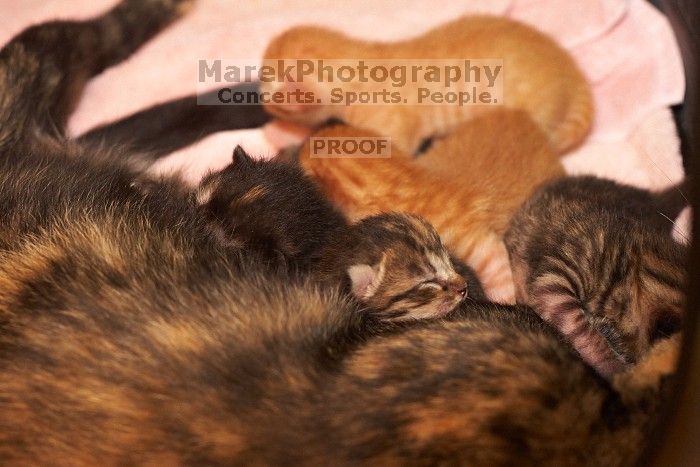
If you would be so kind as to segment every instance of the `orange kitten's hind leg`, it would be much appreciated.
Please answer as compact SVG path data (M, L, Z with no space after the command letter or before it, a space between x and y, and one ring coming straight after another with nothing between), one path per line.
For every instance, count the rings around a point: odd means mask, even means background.
M474 231L470 232L468 237L456 238L448 229L440 232L443 240L457 257L473 268L480 280L489 299L496 302L511 304L515 303L515 288L507 250L504 243L496 233L489 230L479 234Z

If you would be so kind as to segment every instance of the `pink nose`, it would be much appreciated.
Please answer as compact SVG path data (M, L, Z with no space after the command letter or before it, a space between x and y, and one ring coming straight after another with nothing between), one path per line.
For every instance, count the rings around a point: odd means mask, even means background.
M467 285L465 281L460 276L460 278L450 281L445 289L449 290L462 298L466 297L467 293Z

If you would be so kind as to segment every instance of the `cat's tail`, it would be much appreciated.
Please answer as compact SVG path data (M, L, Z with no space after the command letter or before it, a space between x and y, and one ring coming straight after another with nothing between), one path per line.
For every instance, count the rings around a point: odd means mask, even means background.
M191 144L215 132L242 129L256 128L268 122L271 118L261 104L241 105L200 105L200 102L217 102L218 89L198 96L193 95L154 106L136 113L117 121L93 129L78 138L78 142L85 145L118 146L126 148L132 153L141 154L144 162L149 164L166 155ZM236 85L230 88L233 92L248 93L259 93L259 82L250 82Z
M562 155L581 144L588 134L592 126L594 114L593 98L589 83L581 72L579 79L573 79L568 88L568 92L571 97L567 110L564 117L554 130L548 132L552 146L556 153Z
M3 94L0 100L0 146L34 140L41 136L58 139L63 139L68 117L73 109L88 79L128 57L160 31L187 11L195 0L124 0L104 14L88 21L54 21L40 24L26 29L10 41L0 52L0 88Z

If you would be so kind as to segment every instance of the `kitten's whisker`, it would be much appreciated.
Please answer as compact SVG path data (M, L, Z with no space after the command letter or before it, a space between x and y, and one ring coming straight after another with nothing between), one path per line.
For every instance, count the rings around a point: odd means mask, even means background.
M676 189L681 195L688 205L689 206L691 206L692 205L685 193L677 186Z
M660 211L656 212L661 215L661 216L669 221L672 225L672 230L677 234L688 244L689 240L685 234L676 226L676 222Z
M676 185L676 189L681 195L688 205L691 204L685 193L681 190L677 183L673 181L669 175L660 167L652 157L645 153L645 156L654 166L672 185Z

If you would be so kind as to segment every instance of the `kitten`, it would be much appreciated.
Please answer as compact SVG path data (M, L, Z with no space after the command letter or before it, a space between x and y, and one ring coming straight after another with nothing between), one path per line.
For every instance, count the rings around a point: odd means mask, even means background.
M0 457L7 465L75 464L261 464L454 463L488 465L524 463L622 465L636 460L666 394L667 378L674 370L679 336L656 341L629 370L606 381L585 365L555 331L528 309L465 301L440 319L378 324L352 300L283 271L267 268L253 252L229 244L212 235L206 209L176 183L165 179L144 189L134 185L134 171L117 163L112 149L102 147L103 154L44 132L32 110L39 108L24 89L4 88L1 118L12 125L0 150L0 399ZM81 36L75 29L92 32L94 24L109 23L110 41L98 41L95 58L146 30L160 27L188 2L149 0L127 0L96 21L51 23L49 31L65 30L65 42L40 42L42 65L79 69ZM8 63L33 63L20 60L30 44L16 39L11 49L0 52L0 74L5 74ZM74 61L54 62L49 43L73 51Z
M270 264L314 275L320 283L332 287L340 285L374 313L387 319L407 319L437 317L453 309L467 294L467 287L471 288L470 298L483 299L483 292L473 272L465 266L457 273L449 256L432 226L416 216L393 214L373 216L350 226L343 216L333 208L297 165L276 161L254 161L239 146L234 152L234 162L221 171L210 175L203 180L195 195L197 202L219 227L220 235L254 250Z
M348 228L347 221L322 195L316 187L303 173L298 166L275 161L254 160L239 146L234 151L232 163L220 171L206 176L197 189L195 196L196 202L211 218L221 235L231 241L242 241L247 247L255 250L272 262L277 261L301 271L308 271L318 263L322 251L331 239L339 235Z
M523 152L516 151L517 145L514 140L531 128L525 124L522 131L515 131L522 122L523 113L503 111L464 124L465 131L456 131L444 140L435 142L433 147L415 161L395 147L391 148L391 158L368 158L349 153L337 158L315 157L310 140L300 150L299 161L306 171L314 178L322 190L349 218L357 220L372 214L394 211L410 212L422 217L434 226L449 249L458 258L473 268L492 300L513 301L512 278L502 237L511 215L539 184L550 178L564 174L559 161L547 150L546 141L537 140L535 131L523 146ZM369 132L341 125L335 125L318 131L312 138L358 138L376 136ZM480 131L493 130L500 117L512 131L496 138ZM531 164L537 170L512 170L513 166L527 167ZM474 171L469 167L473 159ZM539 151L529 151L539 146Z
M672 239L670 232L673 222L661 210L674 214L659 203L670 194L662 193L657 202L647 191L592 177L576 177L562 179L545 186L526 202L513 219L505 238L514 274L518 302L530 305L546 320L562 331L579 351L583 358L605 375L638 361L650 344L680 330L685 302L685 274L686 248Z
M466 278L456 272L449 254L432 226L419 217L406 214L391 213L371 216L356 223L343 235L336 236L325 250L320 269L331 284L343 283L373 313L385 320L398 320L432 318L444 315L453 309L466 297L483 299L483 294L473 273L469 272ZM468 287L472 289L473 296L468 293Z
M350 37L338 32L315 26L298 26L282 33L269 44L264 54L265 64L275 67L275 59L295 60L308 59L370 59L374 62L385 60L386 69L392 68L390 60L445 59L502 59L504 78L503 103L507 108L524 110L543 129L556 153L563 153L580 143L589 131L593 114L591 91L585 77L569 54L550 38L530 27L506 18L483 16L467 16L438 27L416 38L390 43L366 41ZM414 154L424 139L449 133L460 123L496 106L480 105L332 105L328 104L308 105L269 103L266 108L275 116L307 125L317 126L332 118L341 120L353 126L391 137L395 146L408 154ZM330 94L330 89L340 87L343 91L373 92L391 88L389 84L368 80L364 83L357 80L348 83L320 82L315 75L305 77L302 82L274 81L261 83L262 92L289 91L313 92L316 96ZM447 90L443 84L425 83L439 91ZM423 85L409 80L404 90Z

